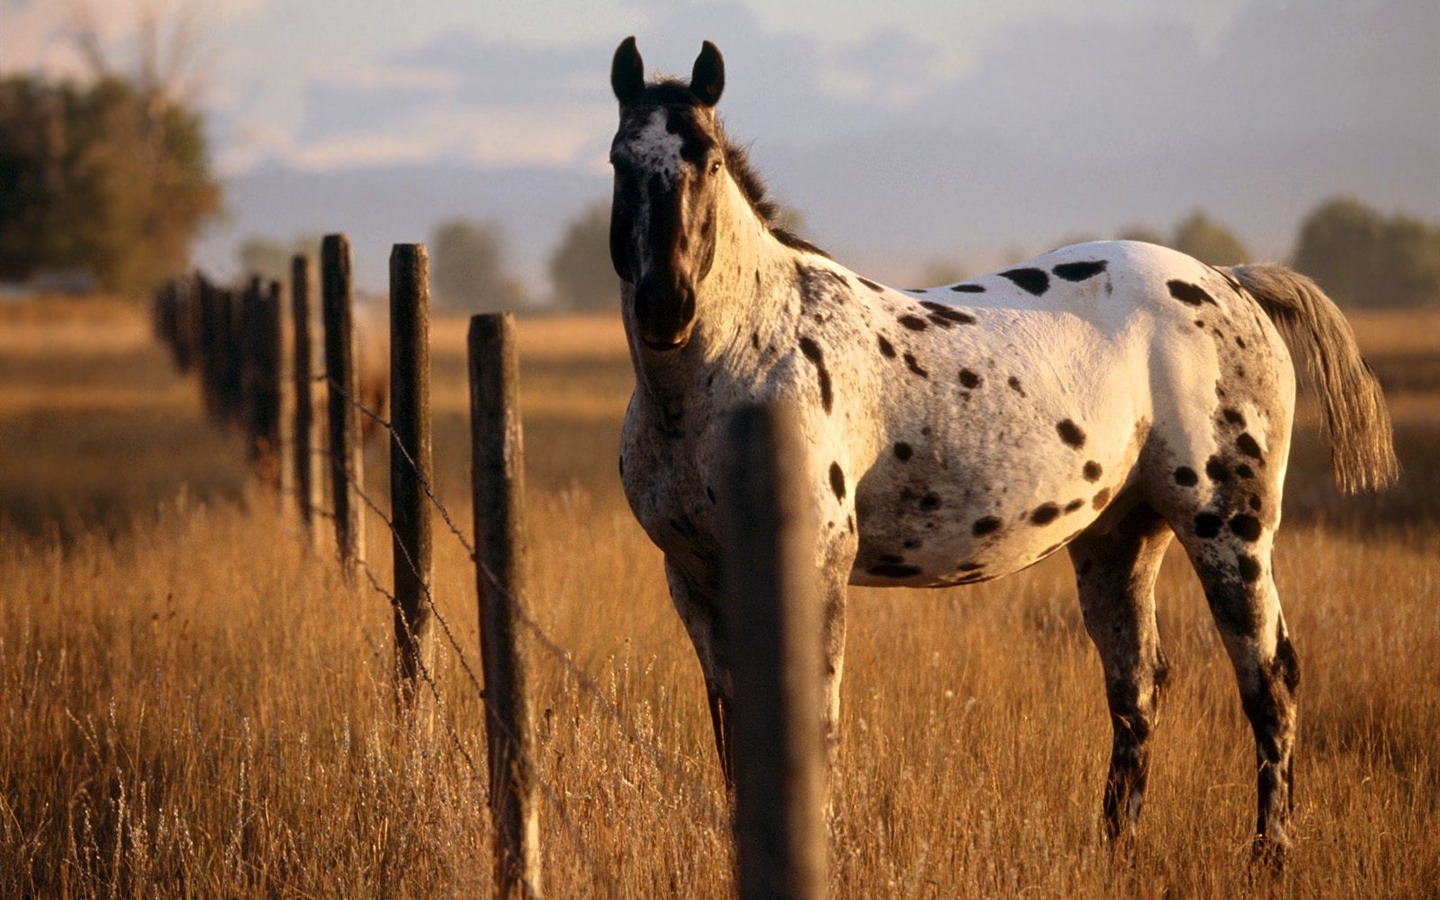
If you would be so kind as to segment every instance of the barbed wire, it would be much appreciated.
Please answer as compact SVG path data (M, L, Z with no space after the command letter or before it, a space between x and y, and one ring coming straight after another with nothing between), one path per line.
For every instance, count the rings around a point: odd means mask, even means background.
M402 441L398 440L393 423L372 409L326 373L311 376L311 382L322 382L363 416L391 435L390 448L397 450L434 511L480 573L486 587L505 603L537 647L554 660L573 683L616 727L618 734L656 769L683 784L693 776L659 744L639 733L603 688L599 679L577 663L572 653L555 640L480 557L475 543L459 526ZM517 763L544 797L577 854L587 860L595 875L615 893L619 886L591 852L563 800L542 776L537 762L525 753L517 753ZM414 573L423 593L427 611L434 616L478 698L487 709L492 702L470 662L468 655L436 603L429 577L422 576L404 541L393 542L401 551L396 560ZM478 776L479 768L454 725L453 712L443 697L429 665L417 658L417 671L437 705L445 732L473 776ZM349 467L341 467L349 487L394 536L394 519L369 495ZM374 570L363 560L356 560L371 589L398 609L398 598L383 586ZM709 814L719 821L724 815L711 791L701 791ZM311 506L312 516L334 521L334 510ZM312 456L331 459L329 449L319 445L311 451ZM206 365L193 367L199 380L209 383ZM512 747L519 748L517 735L510 733ZM377 658L382 653L366 635Z
M397 439L390 446L400 448L402 456L430 502L491 588L507 603L517 619L534 638L538 646L555 659L583 692L591 696L619 729L621 736L633 747L639 750L657 769L669 772L671 777L684 781L688 775L673 763L663 751L646 740L633 730L618 707L605 694L597 679L577 664L572 654L551 637L538 622L528 615L524 604L505 587L499 578L479 556L473 544L455 523L443 503L420 474L418 465ZM394 425L337 386L337 392L359 411L394 436ZM357 485L363 501L393 531L393 523ZM466 656L447 629L447 636L464 665ZM723 815L711 797L709 812L717 817ZM425 592L429 605L434 611L434 602L426 585ZM414 564L405 552L407 562L414 572ZM333 379L321 376L329 384L334 385ZM484 691L475 683L482 696ZM427 580L419 578L423 586Z
M500 717L486 717L487 724L505 728L505 735L527 780L538 788L558 821L563 823L573 848L580 856L589 860L592 869L608 886L612 893L619 887L589 850L575 822L567 815L564 803L542 774L539 764L523 749L519 737ZM431 612L441 624L447 638L483 704L488 707L492 701L479 683L467 660L466 655L436 607L427 580L417 574L417 580L420 584ZM477 771L475 764L450 721L448 709L433 678L423 660L417 656L415 664L436 702L447 732L473 773ZM399 607L398 599L379 582L372 569L362 558L357 563L374 590L388 600L392 607ZM356 490L369 509L380 518L393 533L393 523L364 492ZM401 543L402 554L407 565L415 572L415 563ZM414 643L416 637L406 622L406 635Z
M439 498L402 441L396 439L391 442L392 447L398 449L415 476L416 480L451 532L458 540L472 560L476 557L476 549L450 515L444 504ZM388 432L392 438L396 437L393 424L365 406L360 400L349 395L347 391L327 375L322 377L330 387L334 389L354 407Z

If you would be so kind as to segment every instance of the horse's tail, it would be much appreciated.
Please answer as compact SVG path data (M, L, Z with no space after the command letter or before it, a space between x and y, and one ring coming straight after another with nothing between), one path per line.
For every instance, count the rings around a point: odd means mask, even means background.
M1255 299L1278 328L1292 352L1303 358L1323 405L1325 423L1331 449L1332 467L1337 484L1345 492L1388 487L1399 478L1399 464L1394 452L1391 422L1379 383L1360 353L1353 333L1342 313L1310 278L1278 265L1236 266L1228 270Z

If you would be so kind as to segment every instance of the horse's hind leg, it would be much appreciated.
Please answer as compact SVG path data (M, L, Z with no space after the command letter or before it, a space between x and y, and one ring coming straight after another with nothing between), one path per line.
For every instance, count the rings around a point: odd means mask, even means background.
M1202 512L1195 517L1195 525L1180 534L1200 579L1215 622L1236 674L1243 709L1250 722L1256 743L1258 803L1255 850L1257 854L1279 864L1290 844L1288 824L1293 805L1293 752L1296 730L1299 663L1287 632L1271 571L1272 530L1258 525L1258 519L1244 512L1227 519Z
M1101 657L1113 732L1113 743L1103 802L1107 834L1113 839L1133 828L1141 811L1149 767L1148 737L1155 723L1158 699L1168 669L1160 649L1155 616L1154 584L1164 552L1171 539L1171 530L1147 504L1136 505L1112 532L1082 535L1069 545L1085 626Z

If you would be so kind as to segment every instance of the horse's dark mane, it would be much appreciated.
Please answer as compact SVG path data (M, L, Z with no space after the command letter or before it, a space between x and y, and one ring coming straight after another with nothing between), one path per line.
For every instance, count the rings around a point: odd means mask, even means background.
M775 202L767 198L767 187L749 159L748 148L737 144L725 137L721 128L727 170L757 215L766 225L772 235L782 244L796 250L829 257L823 250L778 224L779 208Z
M757 216L780 243L793 249L828 257L827 253L779 224L780 206L768 196L767 186L749 159L749 148L731 141L727 136L723 125L717 117L715 135L723 149L726 168ZM637 105L650 104L672 108L693 109L699 104L686 82L672 78L663 78L648 85Z

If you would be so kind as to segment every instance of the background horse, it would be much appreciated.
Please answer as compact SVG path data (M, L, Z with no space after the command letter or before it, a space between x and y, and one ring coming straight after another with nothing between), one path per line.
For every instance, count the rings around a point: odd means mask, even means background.
M1341 314L1310 280L1277 266L1217 269L1165 248L1130 241L1069 246L996 274L925 290L896 290L859 276L779 227L743 152L727 140L714 112L725 83L721 54L705 42L689 81L647 81L633 37L618 48L610 74L621 117L610 155L615 175L610 244L637 383L622 431L621 476L632 511L664 555L669 588L703 668L722 768L732 772L726 733L732 679L725 645L719 514L729 414L744 405L785 399L796 407L809 458L793 475L809 487L818 524L816 568L823 594L826 729L833 747L839 710L847 584L931 587L981 582L1018 571L1065 547L1074 565L1084 622L1102 660L1114 737L1102 807L1111 837L1130 829L1140 813L1148 769L1147 743L1167 669L1156 626L1153 586L1165 549L1178 537L1200 581L1233 667L1257 748L1257 849L1278 857L1288 843L1299 668L1272 578L1271 558L1296 401L1291 348L1309 360L1323 404L1337 480L1348 490L1389 484L1398 475L1383 398Z

